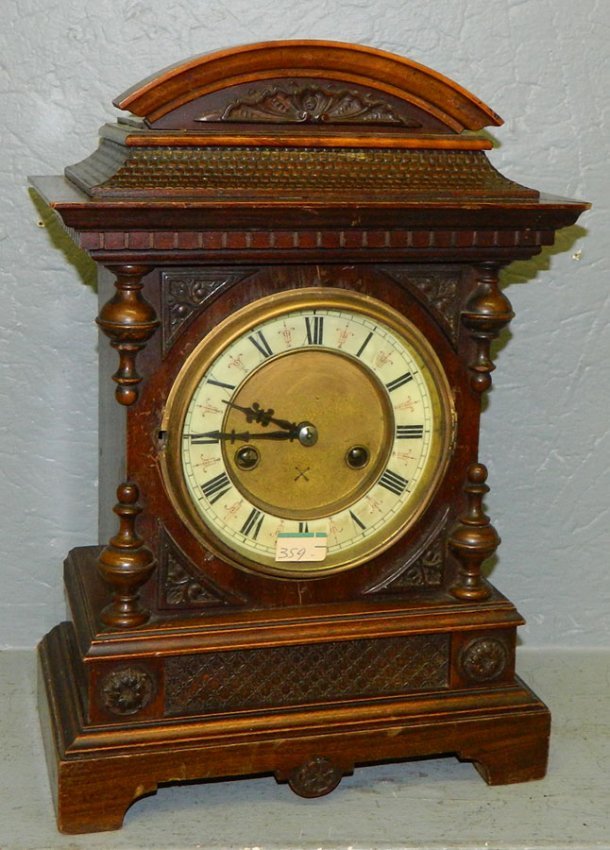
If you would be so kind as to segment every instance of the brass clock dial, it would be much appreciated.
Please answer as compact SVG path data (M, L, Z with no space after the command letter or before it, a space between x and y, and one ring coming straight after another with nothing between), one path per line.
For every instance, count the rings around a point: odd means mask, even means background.
M237 566L271 575L301 577L319 576L358 565L385 550L419 518L432 499L448 460L454 416L450 392L444 373L431 346L415 326L383 302L348 291L310 288L267 297L233 314L203 340L183 365L168 399L162 427L167 436L162 464L167 491L180 515L193 534L218 555Z

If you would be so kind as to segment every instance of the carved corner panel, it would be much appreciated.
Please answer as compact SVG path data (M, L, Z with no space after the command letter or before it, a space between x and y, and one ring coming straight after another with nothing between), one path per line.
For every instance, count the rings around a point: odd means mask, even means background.
M405 266L403 267L383 267L384 272L404 287L414 292L432 311L437 318L455 348L457 345L459 332L463 293L463 287L462 282L464 274L461 270L453 269L421 269Z
M159 537L158 556L159 563L158 598L159 608L165 610L188 610L217 609L243 605L245 600L236 594L226 592L215 584L193 565L165 529L161 528Z
M386 590L393 591L415 588L433 588L440 587L443 583L445 544L443 536L438 536L422 553L416 560L412 563L395 579L387 585Z
M412 559L407 562L389 576L384 577L383 581L368 589L367 594L384 593L391 593L421 589L437 589L443 586L445 577L446 547L446 540L448 529L448 512L446 512L430 533Z
M161 272L162 310L162 340L163 354L167 353L181 332L188 327L191 321L219 295L250 274L250 271L230 271L219 269L190 269L165 271Z

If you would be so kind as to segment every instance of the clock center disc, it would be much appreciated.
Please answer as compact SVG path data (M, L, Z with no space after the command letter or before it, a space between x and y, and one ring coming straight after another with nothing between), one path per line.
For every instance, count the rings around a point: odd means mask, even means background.
M326 517L351 505L368 491L386 466L391 452L394 418L386 391L370 369L341 352L319 349L284 353L264 363L242 383L231 402L246 409L256 405L274 416L295 423L311 423L318 434L314 445L304 445L297 439L225 443L223 447L225 464L234 484L251 503L268 513L291 519L303 520ZM244 432L245 418L242 411L229 406L223 424L223 432ZM240 462L245 446L253 447L258 457L256 463L245 468ZM264 426L259 423L247 427L262 434L278 429L274 424Z

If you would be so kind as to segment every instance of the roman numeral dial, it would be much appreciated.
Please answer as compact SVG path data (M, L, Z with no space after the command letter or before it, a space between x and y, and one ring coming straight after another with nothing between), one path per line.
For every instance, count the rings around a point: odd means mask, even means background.
M420 516L433 496L448 459L452 416L451 395L435 353L420 332L393 309L376 300L344 289L304 289L281 293L243 307L210 332L186 362L169 399L162 429L168 433L163 478L191 533L219 557L247 570L282 576L320 575L353 566L375 557L398 538ZM285 563L286 552L316 552L316 563ZM276 559L278 540L282 541L282 556Z

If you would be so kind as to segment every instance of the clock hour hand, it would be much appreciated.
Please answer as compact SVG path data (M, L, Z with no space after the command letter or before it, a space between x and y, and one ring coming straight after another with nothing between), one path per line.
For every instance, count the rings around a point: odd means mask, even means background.
M284 419L275 418L273 409L264 410L258 402L253 402L250 407L244 407L227 400L223 400L226 405L235 409L245 414L247 423L256 423L266 427L270 424L274 424L281 428L291 432L297 429L297 424Z
M258 402L253 402L250 407L241 406L227 400L223 400L225 404L245 414L247 422L257 422L265 427L269 424L272 423L286 430L288 436L285 438L291 440L298 439L301 445L309 447L315 444L318 438L318 433L316 428L312 423L304 421L299 423L291 422L287 420L273 417L274 409L263 410L261 406ZM278 436L272 439L282 439L282 437ZM257 435L258 440L264 437Z

